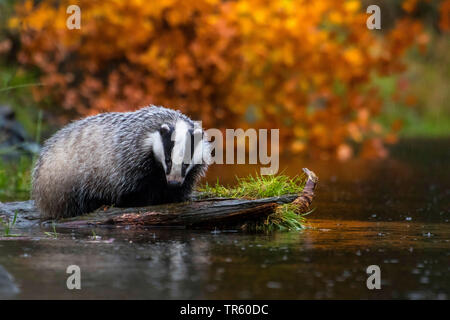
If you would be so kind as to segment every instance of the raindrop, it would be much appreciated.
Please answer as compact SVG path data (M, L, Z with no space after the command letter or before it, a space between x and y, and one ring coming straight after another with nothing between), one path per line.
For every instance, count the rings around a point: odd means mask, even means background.
M282 287L281 283L273 281L269 281L266 286L271 289L280 289Z

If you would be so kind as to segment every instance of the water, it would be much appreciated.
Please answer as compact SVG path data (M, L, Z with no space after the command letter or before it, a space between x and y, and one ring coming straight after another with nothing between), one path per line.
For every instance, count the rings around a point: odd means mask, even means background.
M411 140L402 142L393 149L391 159L382 161L354 160L350 162L308 161L291 158L282 159L281 166L287 174L297 174L304 165L316 172L320 179L314 204L316 210L309 216L307 229L300 232L277 232L269 234L257 234L229 231L225 232L193 231L178 229L95 229L95 239L91 229L73 231L57 230L59 239L52 239L38 230L34 240L0 240L0 298L57 298L178 299L366 299L378 298L450 299L450 172L448 164L450 140ZM255 168L238 166L212 167L208 175L213 183L218 175L223 182L232 182L235 176L254 172ZM82 275L81 290L66 289L67 265L80 265ZM366 267L377 264L381 270L381 290L368 290Z

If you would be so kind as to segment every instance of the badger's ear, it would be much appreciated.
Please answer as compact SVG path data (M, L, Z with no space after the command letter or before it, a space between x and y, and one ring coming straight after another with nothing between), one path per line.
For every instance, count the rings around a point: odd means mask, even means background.
M170 127L166 124L162 124L160 128L160 132L162 135L167 134L170 132Z

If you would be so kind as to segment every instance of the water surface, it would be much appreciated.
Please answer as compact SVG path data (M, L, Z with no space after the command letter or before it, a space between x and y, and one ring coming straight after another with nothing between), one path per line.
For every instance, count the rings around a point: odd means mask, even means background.
M131 229L108 229L58 230L58 240L42 233L50 229L36 230L34 239L28 240L15 239L0 241L0 297L20 299L63 298L172 299L370 299L378 298L450 299L450 179L449 160L450 140L410 140L402 142L394 148L390 159L381 161L355 160L343 163L328 161L308 161L289 157L282 159L281 166L290 175L298 174L304 165L316 172L320 179L314 204L315 210L309 217L306 230L265 234L244 233L228 230L218 232L160 228L143 230ZM232 166L211 167L208 177L213 183L219 175L221 182L232 182L235 176L254 172L254 167ZM67 290L66 285L66 267L74 264L80 266L82 275L82 290ZM381 270L381 290L368 290L366 284L368 265L378 265Z

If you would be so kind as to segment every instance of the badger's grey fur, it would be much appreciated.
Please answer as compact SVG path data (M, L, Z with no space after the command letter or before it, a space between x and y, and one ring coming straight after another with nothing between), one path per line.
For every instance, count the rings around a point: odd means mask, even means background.
M196 182L206 171L210 158L210 146L202 129L188 117L175 110L152 106L133 112L117 113L104 113L73 122L60 130L46 141L33 171L32 180L32 196L43 218L55 218L75 216L93 211L103 205L114 205L120 207L140 206L187 200Z

